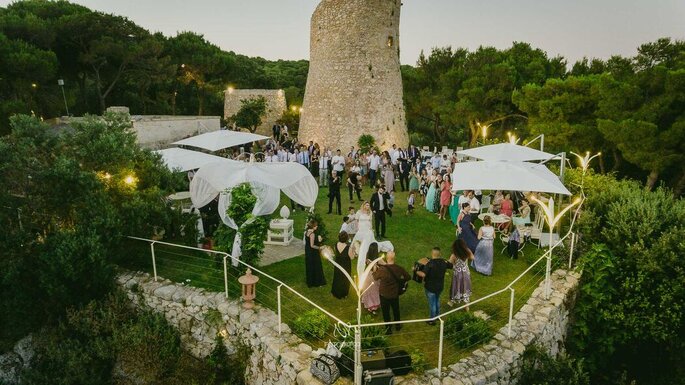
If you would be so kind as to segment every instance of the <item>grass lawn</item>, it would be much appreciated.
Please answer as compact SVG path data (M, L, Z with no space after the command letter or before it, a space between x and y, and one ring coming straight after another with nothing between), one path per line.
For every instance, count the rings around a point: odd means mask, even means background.
M387 219L387 238L394 244L398 263L410 272L415 260L424 257L429 257L432 246L439 246L443 251L443 257L449 257L450 246L455 236L455 229L450 221L439 221L436 215L417 205L413 215L405 215L407 193L397 192L395 198L396 203L392 217ZM162 277L215 291L224 291L222 264L205 253L157 245L155 251L158 274ZM346 299L338 300L330 294L333 271L333 265L324 261L324 271L329 285L319 288L308 289L305 282L304 257L300 256L261 268L264 272L284 282L320 306L341 319L352 323L356 318L356 299L353 293ZM486 277L472 271L472 301L503 288L529 266L529 261L535 261L543 251L530 244L525 247L525 257L513 261L499 251L504 247L498 238L495 242L495 253L493 275ZM437 364L439 336L439 327L420 323L404 325L403 331L392 334L389 341L391 350L421 350L425 355L429 365L434 368ZM400 298L402 320L428 318L428 307L423 288L420 284L411 281L408 292ZM488 324L494 332L508 322L510 295L506 292L472 306L471 311L483 310L490 318ZM525 302L544 277L544 268L542 264L525 275L515 286L515 313ZM294 319L313 308L310 304L283 288L282 293L282 310L284 322L291 324ZM328 209L327 188L321 188L316 206L317 212L321 213L329 234L327 244L334 245L343 215L325 215ZM131 252L122 266L151 272L150 249L146 243L139 242L132 247ZM272 309L277 310L277 283L263 276L257 285L257 302ZM476 347L460 348L445 340L443 364L447 365L455 362ZM307 214L298 210L290 215L295 221L295 235L301 238ZM241 293L237 280L238 272L229 270L229 290L231 296L237 296ZM441 296L441 312L447 311L448 292L452 275L449 271L444 281L446 289ZM340 336L332 328L327 336L321 339L307 338L313 345L322 346L329 340L336 340ZM360 202L350 204L344 190L343 201L343 212L351 205L358 209ZM383 321L379 308L378 314L370 317L372 321ZM367 187L362 196L367 199L372 191ZM290 202L283 198L283 203Z

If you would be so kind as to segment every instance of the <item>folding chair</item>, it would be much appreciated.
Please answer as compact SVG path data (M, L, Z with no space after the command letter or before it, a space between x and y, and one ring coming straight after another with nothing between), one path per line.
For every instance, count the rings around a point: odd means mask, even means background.
M490 212L491 206L491 196L489 195L484 195L482 198L481 206L480 208L480 212L478 213L489 212Z

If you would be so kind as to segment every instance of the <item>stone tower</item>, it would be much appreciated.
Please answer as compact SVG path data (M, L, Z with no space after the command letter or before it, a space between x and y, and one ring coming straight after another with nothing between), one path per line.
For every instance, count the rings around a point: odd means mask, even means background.
M403 90L399 58L399 29L401 0L322 0L316 9L311 20L310 64L299 131L299 140L305 143L310 140L334 149L340 148L345 150L356 143L361 134L370 134L374 136L378 147L385 149L395 144L404 148L409 142L403 100Z

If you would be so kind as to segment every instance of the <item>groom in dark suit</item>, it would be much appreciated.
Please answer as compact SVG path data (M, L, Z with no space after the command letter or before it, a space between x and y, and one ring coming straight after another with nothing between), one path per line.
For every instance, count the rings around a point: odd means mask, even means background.
M386 221L385 217L386 213L390 211L389 202L390 195L385 191L385 186L378 186L375 193L372 196L370 200L370 205L374 215L375 230L377 238L385 238L386 225Z

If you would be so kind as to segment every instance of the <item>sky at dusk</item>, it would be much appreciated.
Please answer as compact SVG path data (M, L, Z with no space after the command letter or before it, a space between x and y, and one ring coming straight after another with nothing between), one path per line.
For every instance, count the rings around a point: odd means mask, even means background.
M400 37L402 64L414 64L421 50L430 51L431 47L441 46L463 47L474 49L481 45L506 48L514 41L524 41L544 50L551 56L562 55L571 63L585 56L605 59L614 54L633 56L640 44L662 37L685 39L685 1L681 0L485 0L403 0ZM179 31L195 31L223 49L251 56L259 56L269 59L309 59L309 20L319 0L76 0L75 2L93 9L125 16L153 32L158 31L170 36ZM0 0L0 6L7 6L12 1Z

